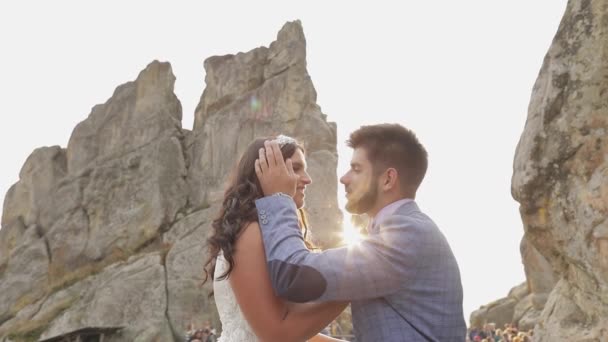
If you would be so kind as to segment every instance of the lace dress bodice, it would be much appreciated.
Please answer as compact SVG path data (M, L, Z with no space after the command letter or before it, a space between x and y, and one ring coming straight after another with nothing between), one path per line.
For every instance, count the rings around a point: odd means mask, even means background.
M216 305L222 325L222 333L217 342L258 342L258 339L244 317L236 300L235 296L228 279L217 281L217 278L223 274L228 269L228 263L224 258L221 252L216 259L216 263L213 286Z

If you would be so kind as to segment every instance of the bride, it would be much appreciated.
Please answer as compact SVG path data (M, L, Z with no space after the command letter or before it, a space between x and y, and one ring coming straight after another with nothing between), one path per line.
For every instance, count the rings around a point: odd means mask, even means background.
M237 167L235 176L225 193L219 214L212 224L213 230L208 242L209 258L205 265L205 272L213 281L214 295L222 326L222 334L218 342L248 342L265 341L278 342L301 341L319 342L341 341L318 333L342 312L348 303L344 302L334 302L299 304L286 302L274 295L267 267L262 237L259 226L255 200L264 196L255 173L254 164L265 141L274 138L261 138L253 141L246 150ZM293 198L296 205L299 209L299 217L305 240L308 228L303 210L305 189L312 181L306 170L306 164L303 148L295 139L281 135L275 138L278 142L285 159L290 159L294 170L298 177L297 190Z

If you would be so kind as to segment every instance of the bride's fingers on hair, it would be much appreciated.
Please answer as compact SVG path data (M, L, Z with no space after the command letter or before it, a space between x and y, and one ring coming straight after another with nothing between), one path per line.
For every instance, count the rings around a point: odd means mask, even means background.
M258 159L256 159L254 165L256 174L259 180L263 174L262 171L260 164L260 160Z
M266 158L268 162L269 167L273 167L277 165L276 161L276 157L274 154L273 146L273 142L269 141L265 141L264 145L265 145Z
M295 172L293 168L293 163L290 157L289 159L287 159L285 163L287 171L290 176L295 176Z
M259 151L259 156L258 163L262 172L264 172L268 169L268 165L266 159L266 155L265 150L264 148L260 148Z
M275 159L277 165L284 168L285 164L281 150L279 144L276 142L272 142L271 146Z

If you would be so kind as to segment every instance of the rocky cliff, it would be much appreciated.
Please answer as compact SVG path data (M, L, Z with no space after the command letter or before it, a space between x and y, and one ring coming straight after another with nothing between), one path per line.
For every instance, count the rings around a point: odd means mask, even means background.
M174 90L175 77L169 64L153 61L133 81L120 85L106 103L94 107L88 117L76 126L65 149L57 146L39 148L30 155L20 173L20 179L6 194L0 232L0 341L29 341L50 339L87 328L110 329L104 341L180 341L187 322L218 321L213 300L207 298L211 285L201 286L206 252L204 243L217 208L227 176L245 147L254 137L282 133L294 136L304 142L313 183L307 191L307 201L313 232L322 243L333 244L342 217L337 207L337 178L336 125L328 122L316 102L316 93L306 69L306 44L301 24L297 21L285 24L270 47L261 47L245 53L207 58L205 62L206 86L196 110L193 131L181 128L182 109Z
M472 315L471 322L475 324L492 319L491 315L501 311L504 316L528 328L534 326L535 341L608 341L608 82L608 0L571 0L543 64L533 89L525 127L516 151L512 184L512 195L520 204L520 210L525 232L521 247L527 282L508 297L484 307Z

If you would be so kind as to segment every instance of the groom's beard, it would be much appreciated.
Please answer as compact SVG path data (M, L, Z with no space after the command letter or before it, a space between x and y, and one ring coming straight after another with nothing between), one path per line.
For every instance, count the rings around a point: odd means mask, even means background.
M349 200L346 204L345 209L350 213L359 215L366 213L372 209L375 204L377 199L378 189L378 185L376 181L372 179L369 190L362 195L359 199L355 199Z

